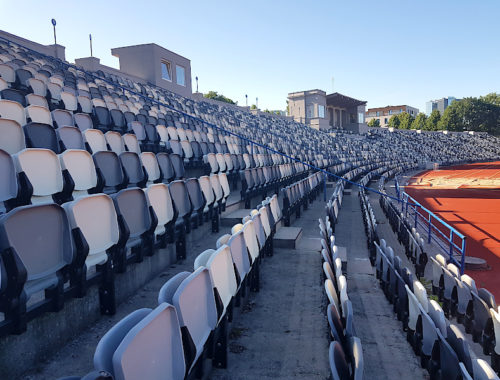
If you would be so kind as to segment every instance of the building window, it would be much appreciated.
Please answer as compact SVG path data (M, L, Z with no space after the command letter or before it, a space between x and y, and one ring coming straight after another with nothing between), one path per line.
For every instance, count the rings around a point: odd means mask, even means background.
M176 65L176 76L177 84L183 86L185 86L185 71L184 67Z
M377 118L378 117L380 116L380 112L378 110L376 113Z
M324 118L325 116L325 107L322 105L318 105L318 117L320 118Z
M392 115L392 110L389 110L389 115Z
M162 61L161 64L162 75L162 79L170 81L172 81L171 76L171 63L167 61Z
M360 112L358 114L358 123L364 123L364 113Z
M384 124L385 126L388 122L388 119L386 118L384 118Z
M314 116L314 106L312 105L308 105L306 108L306 117L309 118L313 118Z
M400 111L401 114L403 111L402 107L399 111Z

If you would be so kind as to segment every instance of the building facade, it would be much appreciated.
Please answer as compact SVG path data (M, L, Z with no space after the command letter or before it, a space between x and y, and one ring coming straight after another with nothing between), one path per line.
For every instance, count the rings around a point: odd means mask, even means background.
M429 116L432 112L433 111L437 109L440 113L441 115L443 114L445 109L455 101L459 100L454 97L449 97L443 98L426 102L426 115Z
M358 132L366 129L365 118L365 110L366 102L352 98L338 93L326 94L326 92L318 89L313 90L288 93L288 115L298 122L303 123L317 130L326 131L333 129L341 129L352 130Z
M406 105L398 105L396 106L390 106L374 108L369 108L366 113L366 121L367 123L374 119L378 119L381 127L385 127L388 126L389 119L394 115L406 112L415 118L418 113L420 109Z

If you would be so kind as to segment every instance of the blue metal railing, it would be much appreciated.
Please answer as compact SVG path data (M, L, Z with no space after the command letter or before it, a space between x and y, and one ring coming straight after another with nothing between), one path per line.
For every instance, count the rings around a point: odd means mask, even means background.
M413 220L414 226L417 230L419 229L425 231L427 238L427 244L433 242L447 255L448 260L460 268L461 275L465 269L466 241L466 236L461 233L455 228L450 225L437 215L420 204L417 200L401 189L398 179L395 177L396 190L401 206L401 212L404 212L406 217Z

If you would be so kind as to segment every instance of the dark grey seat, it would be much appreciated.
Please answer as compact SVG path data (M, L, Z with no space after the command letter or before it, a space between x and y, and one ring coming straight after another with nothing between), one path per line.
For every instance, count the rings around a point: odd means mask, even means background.
M26 144L27 148L39 148L50 149L56 153L60 153L60 149L57 137L55 131L53 127L47 124L37 123L29 123L23 127L25 136Z
M192 211L191 218L194 228L196 228L204 222L207 218L204 217L204 210L206 202L197 178L190 178L185 181L185 185L192 205Z
M166 153L159 153L155 156L157 157L158 164L160 168L162 178L164 183L168 183L175 179L176 174L174 168L170 159L170 155Z
M77 127L71 126L65 126L57 129L56 134L58 138L61 151L69 149L85 149L85 144L82 135L80 131Z
M116 153L107 151L101 151L93 154L93 158L98 176L102 184L104 193L109 194L115 193L126 186L127 180L122 168L120 161Z
M175 172L175 178L178 179L183 179L185 174L185 171L183 159L177 154L170 154L170 159Z
M154 244L154 233L157 223L157 219L152 207L148 205L145 193L141 188L131 188L129 189L124 189L112 195L118 218L122 239L126 239L121 246L122 248L116 256L115 265L118 271L124 271L128 262L134 261L138 262L142 261L144 255L152 255L154 252L153 248Z
M141 161L138 154L134 152L124 152L120 154L119 158L124 171L127 177L128 187L145 187L148 179L147 173L145 169L142 165Z
M13 159L7 152L0 150L0 214L4 213L15 207L18 203L17 200L19 189L18 181Z

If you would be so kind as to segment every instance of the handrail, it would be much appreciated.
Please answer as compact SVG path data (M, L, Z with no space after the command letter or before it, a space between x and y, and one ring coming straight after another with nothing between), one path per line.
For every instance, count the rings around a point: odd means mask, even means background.
M418 201L403 190L398 191L399 204L401 202L401 212L405 211L405 216L408 216L408 209L410 209L410 216L414 216L414 226L416 229L420 226L427 234L427 243L435 242L448 257L448 260L460 268L461 275L465 269L466 243L467 237L430 210L421 205ZM395 179L396 189L401 189L397 176ZM459 262L455 257L455 253L461 258ZM458 240L458 244L454 241ZM446 234L443 230L448 232Z

